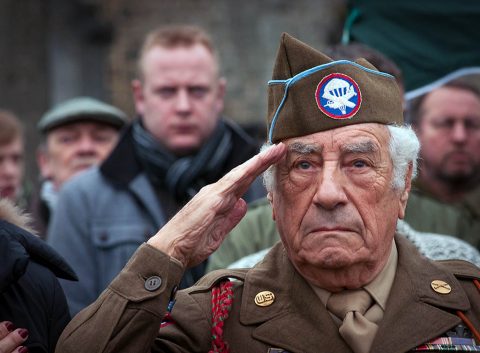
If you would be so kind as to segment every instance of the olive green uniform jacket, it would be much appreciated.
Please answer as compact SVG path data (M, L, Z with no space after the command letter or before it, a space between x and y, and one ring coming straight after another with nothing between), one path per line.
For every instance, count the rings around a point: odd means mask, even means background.
M309 285L294 268L286 255L283 245L279 242L261 263L249 270L216 271L206 276L195 286L177 293L172 315L174 323L158 330L174 287L179 281L183 271L177 262L148 245L142 245L125 268L98 300L75 317L63 333L57 346L57 352L67 353L118 352L208 352L211 347L211 287L226 277L238 278L234 285L234 297L230 317L225 321L224 334L232 353L283 352L302 353L311 352L346 353L351 351L338 333L338 328L320 300ZM461 324L461 319L455 314L457 310L462 311L478 329L480 325L480 295L471 279L480 277L480 270L469 263L461 261L433 262L420 256L412 245L402 237L396 236L398 255L398 266L385 313L372 348L371 353L386 353L407 352L428 340L438 337ZM267 290L275 294L275 300L271 305L263 307L257 306L254 301L256 294ZM446 281L452 288L450 294L440 294L431 289L432 280ZM153 275L162 279L160 288L148 291L145 287Z

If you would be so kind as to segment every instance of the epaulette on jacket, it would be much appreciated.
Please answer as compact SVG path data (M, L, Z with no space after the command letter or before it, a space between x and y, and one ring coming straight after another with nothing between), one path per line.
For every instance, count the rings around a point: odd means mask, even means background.
M191 294L204 292L211 291L211 289L219 283L225 280L230 279L234 279L244 282L246 274L249 269L223 269L213 271L207 274L202 278L193 286L189 288L184 290L187 293Z
M448 272L452 273L453 275L459 279L473 280L474 279L480 280L480 268L473 264L467 261L461 260L438 260L434 262L436 262L439 266L443 268Z

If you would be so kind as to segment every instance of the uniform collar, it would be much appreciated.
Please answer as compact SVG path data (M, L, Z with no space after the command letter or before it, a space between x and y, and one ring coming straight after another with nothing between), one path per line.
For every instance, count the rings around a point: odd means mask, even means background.
M389 257L386 264L382 270L375 278L375 279L364 287L367 292L373 297L378 305L385 311L386 305L394 280L397 267L398 258L398 254L396 246L395 241L392 241L392 245Z

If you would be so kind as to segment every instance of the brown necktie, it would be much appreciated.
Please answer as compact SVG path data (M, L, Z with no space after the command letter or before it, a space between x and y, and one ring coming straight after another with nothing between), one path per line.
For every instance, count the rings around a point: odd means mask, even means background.
M372 306L373 300L369 294L363 289L357 290L348 290L335 294L331 295L327 302L327 309L332 313L343 321L339 329L340 334L355 353L368 353L373 342L378 326L364 317L365 312Z

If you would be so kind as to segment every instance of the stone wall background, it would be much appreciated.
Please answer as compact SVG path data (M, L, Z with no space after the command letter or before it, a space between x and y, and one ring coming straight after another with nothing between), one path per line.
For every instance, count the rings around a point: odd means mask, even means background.
M25 125L27 145L27 174L33 181L36 176L35 149L40 140L35 128L36 123L44 112L54 104L78 95L89 95L113 104L132 115L134 111L129 82L134 78L137 52L144 36L147 32L163 24L182 23L200 25L210 32L217 46L222 64L222 71L228 81L225 115L242 124L263 124L266 112L266 83L270 78L280 34L285 31L320 49L339 41L346 9L346 0L266 0L262 1L200 0L157 1L151 0L0 0L0 108L11 110L21 118Z

